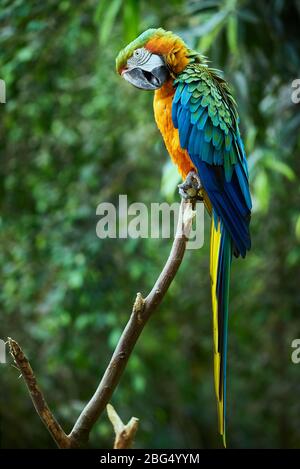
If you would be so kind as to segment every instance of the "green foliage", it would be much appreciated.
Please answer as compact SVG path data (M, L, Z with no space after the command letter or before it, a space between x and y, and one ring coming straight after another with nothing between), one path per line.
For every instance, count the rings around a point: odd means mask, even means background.
M95 20L99 26L99 42L103 45L108 42L111 31L113 25L117 15L122 5L122 0L113 0L107 1L103 0L103 1L99 3L95 16Z
M291 102L291 84L300 71L299 34L299 5L297 0L260 2L244 1L109 1L73 2L69 1L27 2L23 0L2 0L0 14L0 78L6 81L8 102L0 107L1 197L1 337L10 336L21 342L30 359L56 417L68 431L94 390L125 324L137 290L147 294L170 250L170 241L145 239L99 240L95 235L97 205L103 201L117 203L119 194L128 194L128 202L141 201L147 203L177 200L178 177L170 167L165 149L153 120L151 94L133 89L115 74L115 55L139 31L159 26L179 32L190 46L209 56L213 66L222 69L232 85L238 102L242 131L249 160L254 207L252 226L253 248L246 260L236 260L233 265L229 332L228 443L229 447L299 447L299 367L291 362L291 341L300 336L299 304L300 252L299 178L300 168L299 106ZM209 221L207 217L204 249L189 252L164 302L145 330L132 357L112 402L125 421L135 414L142 423L136 439L138 447L219 447L212 370L212 351L209 264ZM2 447L54 447L33 409L24 385L11 364L0 366L1 391L0 404L0 441ZM111 447L114 433L104 414L92 432L91 447Z

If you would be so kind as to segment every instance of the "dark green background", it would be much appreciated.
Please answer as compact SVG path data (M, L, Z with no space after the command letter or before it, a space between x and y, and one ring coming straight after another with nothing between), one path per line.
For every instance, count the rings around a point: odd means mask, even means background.
M115 74L115 56L124 45L144 29L161 26L180 33L191 46L208 55L214 66L223 69L234 90L239 106L242 131L248 155L254 204L252 223L253 248L248 257L233 263L229 330L228 447L300 447L300 367L291 362L291 340L300 337L300 201L299 180L300 158L300 106L291 102L292 81L300 76L299 34L300 2L296 0L159 1L108 0L68 1L0 0L0 77L7 82L7 104L0 105L1 199L1 321L0 337L10 336L19 341L29 357L52 409L65 430L69 430L97 385L129 315L136 292L147 293L161 269L171 246L171 240L99 240L95 235L97 205L103 201L116 202L119 194L128 194L129 203L137 201L146 203L178 200L176 175L170 168L167 154L153 119L152 94L136 90ZM136 348L112 402L125 421L133 415L141 419L135 446L147 448L220 447L213 384L211 317L209 282L209 221L207 217L205 247L188 253L161 307L147 326ZM0 447L54 448L54 444L34 411L23 382L10 362L0 366ZM90 446L98 448L112 447L113 431L104 414L92 432Z

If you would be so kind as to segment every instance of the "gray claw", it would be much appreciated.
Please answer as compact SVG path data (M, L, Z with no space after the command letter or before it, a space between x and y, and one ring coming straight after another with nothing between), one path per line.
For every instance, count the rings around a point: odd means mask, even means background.
M199 200L203 200L203 197L201 195L201 191L202 187L200 179L197 173L193 171L191 171L187 176L185 181L181 184L178 185L179 191L180 196L186 200L190 200L194 201Z

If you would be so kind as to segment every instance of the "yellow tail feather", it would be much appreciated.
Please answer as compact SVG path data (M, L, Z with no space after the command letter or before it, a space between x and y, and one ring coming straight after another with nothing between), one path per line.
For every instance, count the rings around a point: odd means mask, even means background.
M218 312L217 284L218 266L221 237L220 220L216 227L214 219L212 216L211 226L210 249L210 266L211 288L212 301L213 323L214 358L214 376L215 390L217 401L219 427L219 431L223 438L224 447L226 447L224 420L223 395L220 399L220 394L219 390L220 386L220 380L221 356L219 352L218 353L219 347Z

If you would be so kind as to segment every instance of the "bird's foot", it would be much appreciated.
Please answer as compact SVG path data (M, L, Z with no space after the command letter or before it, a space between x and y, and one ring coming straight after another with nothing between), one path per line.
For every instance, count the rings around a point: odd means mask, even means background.
M183 183L178 185L180 195L183 199L188 200L194 203L199 200L203 202L203 190L200 179L198 175L195 171L190 171L187 176L184 182Z

